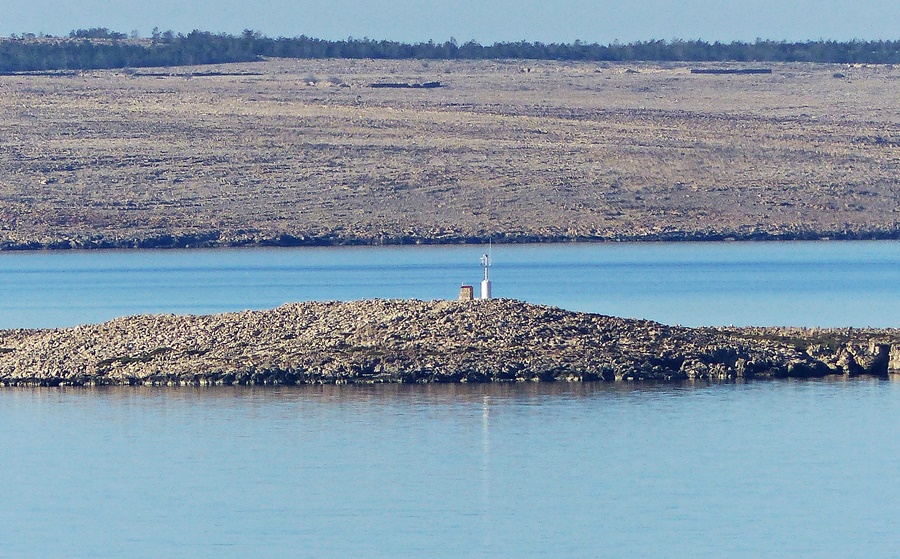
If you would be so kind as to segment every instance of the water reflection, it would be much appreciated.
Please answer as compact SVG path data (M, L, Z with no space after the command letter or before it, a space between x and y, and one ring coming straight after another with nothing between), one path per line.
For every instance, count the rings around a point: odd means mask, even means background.
M900 471L900 454L890 442L900 437L900 383L858 378L805 381L791 380L737 384L666 384L628 383L384 386L3 389L0 393L0 469L8 479L37 482L0 484L0 509L4 510L4 553L14 557L102 556L283 557L297 553L318 557L463 557L630 556L759 557L797 548L807 556L890 556L900 543L892 524L900 497L900 485L890 482L891 472ZM45 518L54 518L54 538L46 538Z
M174 400L236 401L243 405L264 402L314 402L319 405L382 405L436 408L476 404L485 415L489 409L508 403L518 406L537 406L562 400L639 396L647 398L695 395L699 391L742 387L763 388L815 384L879 384L900 382L900 374L886 377L830 375L824 377L807 379L797 378L762 380L739 379L726 381L702 380L607 382L543 382L384 384L245 386L124 386L29 388L9 387L0 391L33 399L56 401L85 398L91 403L98 398L110 401L135 401L141 403Z

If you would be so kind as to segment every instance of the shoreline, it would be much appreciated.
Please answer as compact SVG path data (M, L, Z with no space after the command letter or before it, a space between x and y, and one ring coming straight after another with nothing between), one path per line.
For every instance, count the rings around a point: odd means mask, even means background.
M733 381L757 379L873 376L886 377L900 372L900 329L738 328L691 328L561 309L506 299L462 301L376 300L294 303L269 310L207 315L139 315L73 328L0 331L0 386L237 385L544 382Z
M394 236L377 238L345 238L333 236L282 235L271 237L232 239L224 238L218 234L190 235L166 235L141 239L99 240L79 240L65 239L45 241L0 242L0 252L27 252L84 250L88 251L111 250L208 249L251 248L344 247L408 246L417 245L442 246L494 244L507 244L598 243L704 243L727 242L866 241L885 241L900 240L900 229L894 230L823 232L812 231L782 232L671 232L641 235L573 235L535 235L500 233L482 236L454 236L442 237Z

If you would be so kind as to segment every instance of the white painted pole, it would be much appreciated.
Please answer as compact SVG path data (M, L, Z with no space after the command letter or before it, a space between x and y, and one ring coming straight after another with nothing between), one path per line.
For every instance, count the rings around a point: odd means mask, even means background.
M491 264L489 255L484 253L481 259L481 263L484 269L484 278L481 284L481 299L491 299L491 283L489 279L489 268Z

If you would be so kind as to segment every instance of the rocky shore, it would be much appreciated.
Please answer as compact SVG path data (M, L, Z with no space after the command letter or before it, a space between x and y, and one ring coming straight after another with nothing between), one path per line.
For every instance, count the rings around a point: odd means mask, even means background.
M143 237L106 238L94 235L71 238L44 237L38 240L0 240L0 251L87 250L174 249L261 247L323 247L346 246L423 245L505 244L525 244L573 242L710 242L733 241L811 241L900 240L900 226L879 228L808 229L803 227L762 229L758 228L725 229L709 227L702 230L686 231L681 230L641 232L625 232L613 231L591 234L573 234L550 230L543 230L530 233L486 232L479 234L461 234L437 228L415 230L402 234L386 234L358 231L351 234L330 232L299 235L258 231L234 233L217 229L197 234L166 234Z
M841 375L886 375L900 371L900 330L756 328L684 328L645 321L574 312L512 300L481 301L368 300L352 302L317 302L288 304L275 309L204 316L150 315L123 317L106 323L62 329L0 331L0 386L159 385L561 381L714 380Z

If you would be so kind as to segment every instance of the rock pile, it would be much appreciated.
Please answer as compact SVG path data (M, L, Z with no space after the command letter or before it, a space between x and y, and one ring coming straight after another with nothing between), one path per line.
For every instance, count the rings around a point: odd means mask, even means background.
M275 309L204 316L148 315L121 318L101 324L62 329L0 331L0 381L1 385L242 384L547 381L728 379L870 374L887 375L890 370L900 369L900 330L727 329L674 327L652 322L573 312L511 300L480 301L369 300L350 302L316 302L289 304Z

